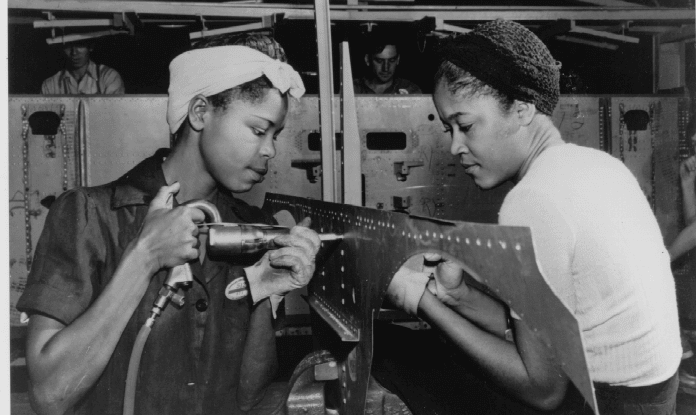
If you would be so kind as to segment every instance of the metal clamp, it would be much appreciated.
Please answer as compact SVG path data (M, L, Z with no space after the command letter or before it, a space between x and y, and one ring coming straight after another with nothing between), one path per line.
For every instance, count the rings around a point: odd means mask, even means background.
M306 171L307 177L310 183L316 183L322 175L321 159L295 159L291 161L291 167L296 168L304 169Z
M410 173L410 169L416 167L423 166L424 162L421 160L413 160L411 161L404 161L394 162L394 173L398 181L406 181L407 177Z

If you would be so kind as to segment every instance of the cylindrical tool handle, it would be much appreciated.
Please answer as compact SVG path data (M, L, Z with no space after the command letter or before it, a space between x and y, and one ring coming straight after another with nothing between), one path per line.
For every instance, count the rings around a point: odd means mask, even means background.
M232 255L256 253L267 250L280 248L272 241L275 237L289 233L289 229L285 228L270 227L266 229L251 225L239 225L237 226L211 226L208 235L208 251L213 255Z

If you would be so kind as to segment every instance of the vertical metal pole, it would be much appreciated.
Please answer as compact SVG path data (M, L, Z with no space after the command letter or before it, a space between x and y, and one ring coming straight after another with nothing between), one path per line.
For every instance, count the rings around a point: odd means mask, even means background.
M321 140L322 172L322 197L324 201L338 202L340 196L336 191L336 151L335 132L333 114L333 84L330 17L328 0L315 0L315 17L317 37L318 55L320 123Z
M652 36L653 73L653 84L652 93L654 94L658 93L660 85L659 84L659 79L660 73L659 69L660 61L660 34Z
M343 203L359 206L362 206L361 154L360 139L357 120L356 107L350 56L348 42L341 42L342 79L341 98L341 121L343 137L343 164L342 168L343 178Z
M77 125L77 137L76 144L78 156L76 160L78 175L78 186L89 186L89 165L87 143L86 111L84 100L79 100L78 104Z

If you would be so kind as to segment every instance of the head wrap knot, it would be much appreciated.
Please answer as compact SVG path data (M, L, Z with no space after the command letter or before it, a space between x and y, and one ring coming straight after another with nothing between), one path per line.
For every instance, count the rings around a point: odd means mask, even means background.
M515 22L503 20L497 20L476 26L472 31L464 35L450 40L441 47L439 54L440 61L449 61L485 83L514 99L532 103L543 113L551 115L558 101L560 93L559 81L561 64L552 57L548 49L539 38L523 26Z
M282 93L287 93L298 99L304 94L305 90L301 77L291 66L278 60L273 59L263 53L245 46L219 46L188 51L176 57L170 64L170 81L167 114L167 120L171 133L175 133L187 117L189 103L192 98L199 94L208 97L253 80L265 75L273 85Z

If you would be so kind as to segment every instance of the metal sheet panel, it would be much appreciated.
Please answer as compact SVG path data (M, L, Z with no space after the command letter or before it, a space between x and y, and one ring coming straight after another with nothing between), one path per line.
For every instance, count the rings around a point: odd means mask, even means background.
M646 197L653 207L665 241L668 245L676 236L680 228L679 221L681 207L678 203L680 193L678 176L679 156L678 124L679 110L679 98L675 97L617 97L611 98L611 137L612 155L622 160L635 176ZM647 124L639 126L643 129L635 129L627 119L629 112L644 114Z
M605 150L604 118L602 105L603 98L588 96L562 96L557 106L552 115L552 120L561 133L561 135L565 141L579 145L602 150Z
M449 222L413 217L400 213L268 193L263 208L271 213L287 211L298 220L306 215L313 218L312 228L319 232L330 232L344 235L344 240L323 243L317 258L317 270L309 288L310 303L322 320L315 320L312 329L316 341L320 348L328 350L338 362L340 393L340 414L364 414L372 358L372 336L373 320L378 314L389 283L397 270L409 257L426 252L437 252L457 262L477 280L488 287L514 310L533 331L592 407L597 408L585 356L582 337L577 320L553 293L537 267L530 229L464 222Z
M95 97L83 98L87 122L86 139L88 185L92 186L107 183L118 178L145 158L152 155L157 148L169 147L170 137L166 117L167 96L156 96L154 97Z
M8 141L9 149L8 177L9 201L9 236L11 325L19 325L19 315L14 306L23 291L36 244L40 236L46 217L51 198L59 196L63 191L75 187L77 178L74 139L76 109L75 100L70 98L14 97L9 99L8 111L9 131ZM53 137L36 134L29 128L26 135L28 147L24 158L23 113L27 119L33 114L40 111L50 111L59 115L63 112L64 134L60 131ZM27 181L25 189L24 176L25 160L27 169Z

